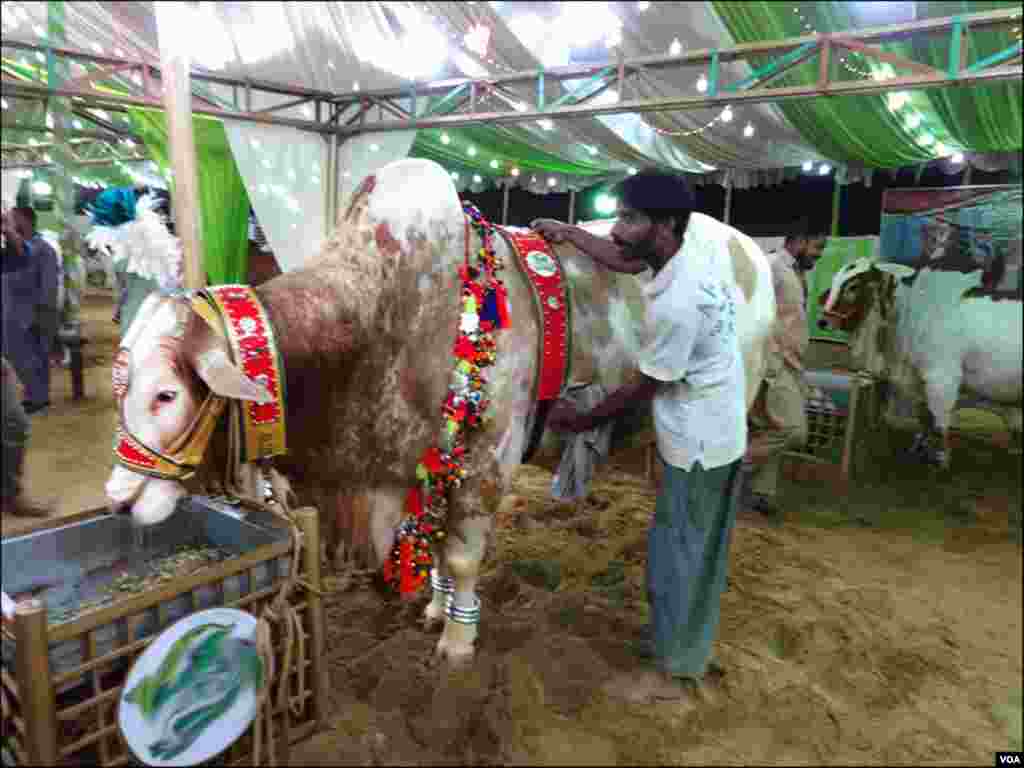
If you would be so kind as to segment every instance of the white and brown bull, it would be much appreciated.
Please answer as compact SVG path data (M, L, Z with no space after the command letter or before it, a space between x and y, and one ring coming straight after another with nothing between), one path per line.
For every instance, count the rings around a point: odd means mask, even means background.
M377 566L388 556L419 457L439 438L441 405L453 373L453 345L460 322L460 264L480 247L476 233L468 227L455 189L445 170L429 160L402 160L382 168L356 194L321 253L298 270L277 277L254 289L268 312L286 372L288 455L274 460L302 501L319 507L329 539L341 538L346 556ZM450 500L447 543L436 559L442 586L453 579L455 606L471 617L478 604L475 590L494 515L521 459L537 412L536 393L541 325L531 288L503 237L494 237L496 250L503 260L511 327L497 332L497 361L488 371L491 417L468 440L467 478ZM128 336L132 341L123 411L124 426L140 441L161 451L175 444L192 422L208 388L228 398L259 400L268 394L230 362L227 347L181 300L150 298L141 310ZM571 380L617 388L636 365L644 326L640 278L611 273L567 244L555 246L571 290ZM728 228L739 297L738 323L747 369L748 407L761 381L764 343L774 321L775 303L768 263L755 242ZM181 484L136 474L118 465L106 487L113 506L130 507L135 520L147 525L166 518L185 491ZM437 652L455 661L472 657L476 624L456 621L446 607L446 593L436 588L424 616L428 624L446 618ZM558 456L558 437L548 433L537 456Z
M838 271L824 300L823 323L850 334L850 352L855 366L891 383L903 395L916 403L922 423L929 433L940 435L943 447L929 452L933 461L948 469L950 458L950 429L954 410L963 399L1001 414L1018 438L1021 430L1022 373L1022 316L1020 299L983 290L982 270L963 272L911 267L860 259ZM917 448L931 435L920 433L914 443Z

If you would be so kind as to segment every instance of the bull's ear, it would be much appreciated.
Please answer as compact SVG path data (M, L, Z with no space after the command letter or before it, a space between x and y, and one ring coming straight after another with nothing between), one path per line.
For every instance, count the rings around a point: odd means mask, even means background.
M227 353L222 349L214 348L198 355L194 361L195 369L200 378L209 386L212 392L225 398L256 401L262 403L273 402L274 396L262 385L253 381L227 358Z
M227 398L254 401L264 403L274 401L273 395L262 385L253 381L240 369L229 360L226 341L214 332L197 313L191 312L182 347L183 355L199 377L215 394Z
M873 265L878 269L883 272L894 275L898 279L906 278L912 275L917 271L914 268L904 265L896 263L884 262L878 262Z

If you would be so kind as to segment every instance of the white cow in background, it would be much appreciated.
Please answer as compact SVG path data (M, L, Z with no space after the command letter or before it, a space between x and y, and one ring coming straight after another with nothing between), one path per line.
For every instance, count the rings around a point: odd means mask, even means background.
M983 406L1002 415L1018 439L1021 431L1022 371L1022 310L1020 298L996 298L981 291L983 271L959 272L924 268L916 270L902 265L859 259L837 272L824 304L824 324L850 333L850 350L854 365L892 383L899 392L918 404L923 423L942 437L942 445L931 457L944 468L949 466L949 431L953 413L962 395L980 400ZM920 434L914 447L924 445Z

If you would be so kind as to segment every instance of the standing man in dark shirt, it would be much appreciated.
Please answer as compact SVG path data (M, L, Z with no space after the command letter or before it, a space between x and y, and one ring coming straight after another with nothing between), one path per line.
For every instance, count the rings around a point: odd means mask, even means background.
M23 516L45 516L51 511L52 503L31 501L24 493L20 483L30 430L29 420L21 405L20 382L13 368L5 358L0 358L0 424L2 431L2 463L0 467L0 512ZM27 268L28 260L23 240L14 227L11 217L4 213L2 217L2 242L0 246L0 273L5 279L9 274L19 272Z
M36 229L36 211L29 207L17 207L13 212L15 225L25 244L29 261L28 273L22 272L15 288L20 294L17 301L20 317L16 318L27 330L23 348L12 360L26 385L27 399L24 405L27 413L32 414L46 408L50 401L50 359L59 325L57 256L55 252Z

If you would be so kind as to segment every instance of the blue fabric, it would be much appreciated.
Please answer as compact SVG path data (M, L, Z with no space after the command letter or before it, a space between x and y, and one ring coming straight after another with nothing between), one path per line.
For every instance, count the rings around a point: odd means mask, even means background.
M648 539L647 588L651 620L650 634L655 663L666 672L676 677L703 678L718 630L720 617L720 597L726 586L730 533L735 523L737 497L736 485L740 464L738 460L724 466L707 470L697 461L689 471L662 462L663 478Z
M116 227L135 219L136 197L134 189L130 187L105 189L87 208L91 213L95 225L109 226Z

